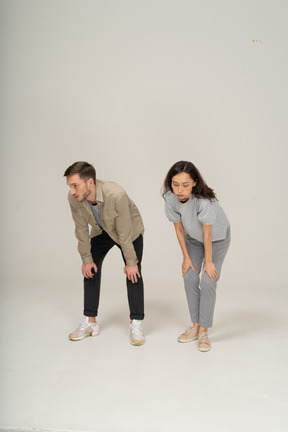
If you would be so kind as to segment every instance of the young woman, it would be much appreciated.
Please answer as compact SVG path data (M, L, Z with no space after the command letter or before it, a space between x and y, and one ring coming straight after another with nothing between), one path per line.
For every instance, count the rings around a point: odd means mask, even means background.
M198 339L198 347L200 351L209 351L211 346L208 336L208 328L212 327L216 295L216 288L220 275L222 265L230 243L230 225L226 215L217 200L213 190L204 181L199 171L191 162L179 161L172 166L168 172L164 184L165 211L169 220L174 223L176 233L183 255L182 272L192 324L184 333L179 336L178 341L183 343Z

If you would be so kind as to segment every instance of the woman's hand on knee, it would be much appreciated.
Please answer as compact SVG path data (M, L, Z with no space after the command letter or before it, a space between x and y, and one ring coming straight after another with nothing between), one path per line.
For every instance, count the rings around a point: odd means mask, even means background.
M212 281L215 282L217 278L218 274L217 270L213 262L209 262L207 263L205 262L203 269L202 276L202 278L205 272L206 272Z
M183 278L184 276L189 269L190 267L195 273L195 269L192 262L190 258L185 258L183 259L182 268L182 274Z

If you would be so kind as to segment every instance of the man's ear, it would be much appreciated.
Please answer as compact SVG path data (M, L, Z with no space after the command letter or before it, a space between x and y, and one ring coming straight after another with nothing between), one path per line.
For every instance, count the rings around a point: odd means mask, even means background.
M94 181L93 178L89 178L87 182L90 187L94 185Z

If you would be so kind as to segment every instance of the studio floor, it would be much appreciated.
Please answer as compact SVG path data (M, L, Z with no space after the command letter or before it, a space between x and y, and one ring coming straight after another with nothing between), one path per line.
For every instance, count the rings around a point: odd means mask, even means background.
M46 281L2 285L1 316L1 394L0 431L44 431L143 432L153 431L244 432L287 431L287 287L259 286L222 286L218 293L214 324L209 333L213 349L207 353L198 352L196 342L184 344L177 343L177 336L190 324L182 285L170 282L146 283L146 318L144 322L146 344L140 347L130 345L128 311L125 288L116 283L102 288L100 316L101 334L78 342L68 341L68 333L75 329L81 317L82 292L72 283L63 282L56 286Z

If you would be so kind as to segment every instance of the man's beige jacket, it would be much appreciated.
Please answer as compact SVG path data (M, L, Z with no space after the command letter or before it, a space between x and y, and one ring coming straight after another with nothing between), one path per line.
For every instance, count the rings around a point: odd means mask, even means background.
M96 200L99 210L100 217L104 228L107 233L117 244L121 246L127 265L131 266L137 264L138 260L132 243L139 235L144 233L144 225L139 211L135 204L128 196L123 188L116 183L96 180ZM95 219L93 212L87 200L79 203L69 192L68 197L73 219L75 223L75 234L78 241L78 250L81 256L83 263L87 264L93 262L90 247L90 239L102 233L103 232Z

